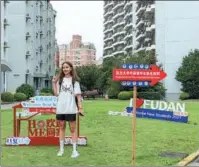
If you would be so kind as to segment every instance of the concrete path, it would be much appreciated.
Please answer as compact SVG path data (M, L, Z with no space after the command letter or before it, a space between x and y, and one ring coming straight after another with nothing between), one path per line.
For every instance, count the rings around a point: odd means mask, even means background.
M1 110L5 110L12 109L13 106L19 103L13 103L11 104L1 104Z
M199 156L198 158L186 166L198 166L199 167Z

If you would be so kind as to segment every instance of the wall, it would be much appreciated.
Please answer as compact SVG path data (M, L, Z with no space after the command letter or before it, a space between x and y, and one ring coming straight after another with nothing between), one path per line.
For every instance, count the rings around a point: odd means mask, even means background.
M198 13L199 5L199 1L156 1L156 53L158 57L159 62L163 64L165 70L168 76L164 81L167 91L167 98L170 100L177 100L180 94L181 84L177 81L175 79L176 72L181 64L183 57L187 55L190 50L193 49L199 48L199 11Z

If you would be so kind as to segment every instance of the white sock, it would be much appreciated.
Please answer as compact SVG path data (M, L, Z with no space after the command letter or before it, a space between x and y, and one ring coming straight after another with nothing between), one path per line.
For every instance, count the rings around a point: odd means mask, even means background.
M64 140L60 140L60 151L63 151L64 149Z
M76 143L73 143L73 151L76 151Z

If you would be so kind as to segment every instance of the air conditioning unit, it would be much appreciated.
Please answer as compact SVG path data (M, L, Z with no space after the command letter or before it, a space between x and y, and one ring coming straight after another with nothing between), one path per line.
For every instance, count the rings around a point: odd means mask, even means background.
M26 19L30 19L30 14L28 12L26 15Z
M28 68L26 71L26 74L29 74L30 72L30 70Z
M30 35L29 31L28 33L27 31L26 36L29 37Z
M8 42L4 42L4 48L10 48L8 46Z

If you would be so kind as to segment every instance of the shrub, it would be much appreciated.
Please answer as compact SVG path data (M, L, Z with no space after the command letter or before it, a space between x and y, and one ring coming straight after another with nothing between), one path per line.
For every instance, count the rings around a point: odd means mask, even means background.
M2 93L1 94L1 100L5 102L13 102L14 100L14 95L12 93L8 92L4 92Z
M27 97L24 93L15 93L14 95L14 99L17 101L24 101L28 98Z
M29 99L29 98L34 96L34 91L33 87L28 84L23 84L17 88L16 91L18 93L24 93L28 99Z
M182 100L186 100L189 99L189 94L185 92L184 92L182 93L181 94L179 98Z
M107 94L108 92L108 96L110 99L114 99L115 98L116 99L118 95L119 91L114 89L115 88L110 87L112 88L109 88Z
M49 93L40 93L40 96L53 96L53 94Z
M131 99L133 94L132 91L123 91L118 94L118 99L121 100L130 100L130 97Z
M40 93L49 93L53 94L53 93L52 89L46 88L44 88L40 90Z

